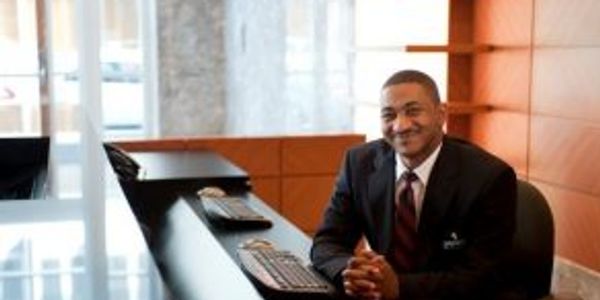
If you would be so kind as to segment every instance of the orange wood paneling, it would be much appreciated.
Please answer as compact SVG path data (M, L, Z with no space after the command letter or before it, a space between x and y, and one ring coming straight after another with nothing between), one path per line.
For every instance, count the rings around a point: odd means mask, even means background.
M473 35L474 1L475 0L464 0L460 1L456 1L450 5L449 26L449 38L450 44L456 43L458 44L471 43Z
M533 0L496 0L492 1L484 0L475 1L474 34L474 42L481 44L490 44L497 47L529 46L531 38L531 33L533 6Z
M532 102L532 109L534 113L570 118L587 120L600 123L600 48L562 48L560 49L536 49L535 56Z
M472 57L469 55L448 55L448 81L447 98L448 102L471 102L472 64ZM457 44L469 44L473 42L473 0L467 0L465 1L455 1L451 3L449 15L449 31L448 40L450 45ZM447 130L450 135L468 139L471 129L471 116L467 115L448 115Z
M528 111L529 104L530 82L530 50L526 48L525 49L499 50L489 53L477 55L474 60L473 77L473 102L489 104L496 108L524 112ZM474 125L473 130L478 130Z
M594 0L580 0L576 1L562 0L537 0L535 8L535 29L536 45L564 45L571 46L600 45L600 1Z
M187 141L188 150L209 149L218 152L229 159L250 174L257 176L267 176L269 175L276 176L280 174L281 155L280 154L280 138L206 138L202 139L191 139Z
M306 232L310 233L315 232L321 221L324 210L330 198L333 187L335 176L315 176L311 177L304 177L282 178L282 206L281 211L287 218Z
M474 53L473 86L473 101L492 105L501 110L474 116L472 134L473 140L510 162L522 176L535 180L549 199L556 217L558 254L595 270L600 270L599 224L600 203L600 136L600 61L598 54L600 43L600 2L593 0L572 1L564 0L501 0L495 1L475 0L475 44L488 44L494 46L494 52Z
M281 179L278 177L259 177L251 176L252 191L262 200L268 204L272 208L277 211L281 211Z
M506 111L495 111L490 113L473 116L473 128L472 141L506 161L520 174L527 174L527 137L528 117L526 113L518 113Z
M600 141L600 123L590 123L551 117L533 116L531 130L530 177L559 186L565 186L582 192L600 196Z
M445 52L449 54L469 54L492 51L493 46L480 44L478 45L470 43L461 44L459 43L453 43L450 45L415 45L417 44L406 45L405 50L407 52L415 52L419 53L428 52ZM469 27L465 29L470 29Z
M600 240L600 209L600 197L589 195L543 183L538 181L532 181L541 191L547 199L551 207L554 218L556 234L555 237L557 254L571 259L589 268L600 271Z
M336 174L339 169L345 150L351 146L364 142L364 135L338 135L336 136L303 137L285 138L282 141L282 174L286 175L297 174Z
M186 149L186 139L155 139L157 140L119 141L113 142L118 146L122 148L127 151L135 152L148 151L181 151Z

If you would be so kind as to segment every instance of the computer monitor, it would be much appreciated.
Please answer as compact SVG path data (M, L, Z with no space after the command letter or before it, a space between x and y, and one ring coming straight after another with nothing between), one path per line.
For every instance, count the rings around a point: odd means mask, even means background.
M0 200L17 199L36 199L42 197L46 186L48 166L49 146L50 141L48 137L20 137L18 138L0 138Z

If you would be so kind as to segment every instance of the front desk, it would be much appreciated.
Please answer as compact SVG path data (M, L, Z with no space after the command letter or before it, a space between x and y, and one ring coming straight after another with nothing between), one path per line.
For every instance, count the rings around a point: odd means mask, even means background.
M212 155L205 153L202 159L198 160L198 153L147 155L139 161L144 164L146 159L154 160L155 167L146 166L146 176L136 183L119 182L103 151L94 174L70 153L60 153L65 149L53 149L60 156L70 158L65 162L52 161L50 184L55 187L44 199L10 201L0 201L0 299L114 299L151 300L176 299L265 299L241 270L235 251L238 245L249 238L258 237L270 240L279 248L289 250L307 261L310 244L310 238L251 193L246 194L250 205L273 220L274 227L263 230L226 231L207 223L193 194L199 183L224 186L238 193L241 186L247 186L247 175L224 160L217 164L227 171L212 179L209 170L195 164L192 169L202 171L200 180L193 180L194 174L188 174L183 178L173 178L174 170L158 174L156 166L173 168L181 158L180 166L192 166L188 160L200 161ZM156 162L170 156L171 163ZM98 195L90 196L89 190L95 191ZM134 188L133 194L124 190ZM208 166L216 166L213 160Z
M146 239L166 285L177 299L288 299L284 296L261 295L241 270L237 250L240 244L250 239L259 238L271 241L277 249L289 250L305 261L309 261L310 238L299 229L268 206L249 190L247 175L222 157L210 152L187 152L155 152L137 153L132 155L141 166L143 171L138 181L121 183L136 216L144 231ZM212 224L207 219L199 199L195 194L198 189L209 185L218 186L229 193L245 197L249 206L272 221L273 227L266 229L232 229Z
M99 142L93 146L101 154L93 168L82 160L83 147L79 144L58 144L53 140L50 150L48 177L42 198L26 199L0 199L0 299L21 300L39 299L56 300L63 299L104 300L108 299L147 300L175 299L167 286L143 237L142 232L111 168L103 154Z

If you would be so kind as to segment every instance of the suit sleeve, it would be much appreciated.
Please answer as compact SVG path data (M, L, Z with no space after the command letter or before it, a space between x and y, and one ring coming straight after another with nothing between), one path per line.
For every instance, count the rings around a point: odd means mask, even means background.
M479 299L484 296L482 291L493 289L497 283L498 275L497 271L505 256L509 253L515 228L516 178L514 171L510 168L502 168L486 183L472 207L472 220L469 227L471 239L468 243L464 258L451 269L438 272L430 272L410 274L402 274L398 276L400 287L401 299Z
M347 261L353 254L354 249L361 235L360 225L356 216L356 212L353 202L352 171L353 167L351 161L352 154L349 151L345 156L343 164L337 178L333 193L328 206L325 211L322 223L314 238L310 255L314 267L328 277L339 287L341 287L341 271L345 269Z

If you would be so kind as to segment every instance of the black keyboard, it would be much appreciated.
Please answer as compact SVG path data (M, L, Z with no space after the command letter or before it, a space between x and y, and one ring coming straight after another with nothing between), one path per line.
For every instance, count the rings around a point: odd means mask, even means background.
M246 204L243 199L239 197L227 196L218 197L214 196L201 196L201 202L208 219L224 225L254 227L272 227L272 222L268 219L260 214Z
M301 259L288 251L269 248L259 248L247 249L241 248L237 250L244 271L258 284L260 289L292 295L294 294L315 295L329 295L333 294L334 290L333 286L328 282L322 278L309 266L303 264Z

